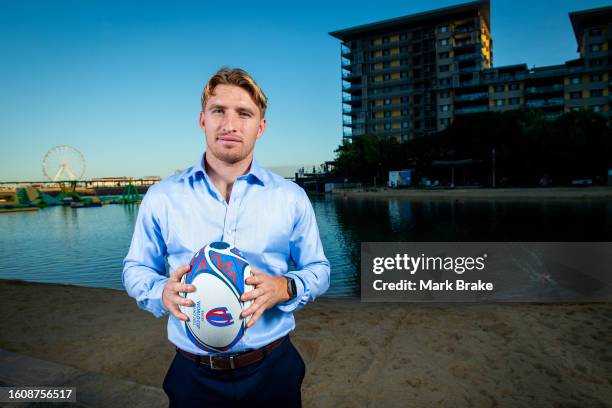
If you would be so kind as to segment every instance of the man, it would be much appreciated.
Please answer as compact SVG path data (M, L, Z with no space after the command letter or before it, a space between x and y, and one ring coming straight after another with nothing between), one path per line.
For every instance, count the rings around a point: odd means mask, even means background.
M260 167L253 158L254 145L266 129L267 98L249 74L242 70L224 68L217 72L205 86L201 100L200 126L205 133L206 151L194 166L151 187L141 202L129 253L124 261L123 283L129 295L136 299L138 306L160 317L169 312L168 337L178 350L164 381L164 390L168 394L171 407L206 406L278 406L289 407L301 405L301 385L305 371L304 362L287 336L295 327L293 313L326 291L329 286L330 268L323 251L312 207L304 191L296 185ZM253 276L246 280L255 288L244 294L242 300L253 300L253 304L242 312L242 317L249 317L245 336L227 354L208 354L194 345L186 336L183 323L187 318L177 305L191 306L191 302L178 294L193 291L193 286L181 284L181 277L190 270L188 263L196 250L214 241L224 241L239 247L253 268ZM289 262L295 263L295 270L289 272ZM170 273L166 275L166 259Z

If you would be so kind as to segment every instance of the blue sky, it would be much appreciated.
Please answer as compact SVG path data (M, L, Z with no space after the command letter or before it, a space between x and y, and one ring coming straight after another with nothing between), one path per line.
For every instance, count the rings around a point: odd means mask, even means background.
M53 146L67 144L78 148L86 158L88 169L86 177L168 175L195 162L204 149L203 136L197 124L200 93L207 78L223 65L243 67L254 76L269 98L267 132L255 147L258 162L282 173L289 173L288 168L319 163L334 158L333 151L341 141L341 94L339 41L328 35L330 31L460 3L462 1L386 1L376 8L372 1L304 2L188 2L68 1L0 1L0 138L1 142L0 181L42 180L41 162L45 152ZM530 67L557 64L579 56L567 12L609 5L607 1L571 0L555 1L491 0L494 65L527 63Z

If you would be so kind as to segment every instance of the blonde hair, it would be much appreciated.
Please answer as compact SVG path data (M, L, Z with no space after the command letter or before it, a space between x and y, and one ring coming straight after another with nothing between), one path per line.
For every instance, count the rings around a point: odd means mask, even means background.
M217 85L232 85L240 87L248 92L254 102L259 108L262 118L264 117L267 106L267 98L259 86L251 76L244 70L236 68L223 67L212 76L204 87L201 97L201 103L202 111L204 111L207 100L213 95Z

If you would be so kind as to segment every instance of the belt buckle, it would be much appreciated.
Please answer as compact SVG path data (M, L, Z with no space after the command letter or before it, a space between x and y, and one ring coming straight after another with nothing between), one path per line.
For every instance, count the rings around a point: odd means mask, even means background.
M216 370L224 370L224 368L220 367L215 367L214 363L213 356L212 354L209 354L209 364L211 369ZM230 362L230 369L235 369L235 365L234 356L232 355L231 355L228 357Z

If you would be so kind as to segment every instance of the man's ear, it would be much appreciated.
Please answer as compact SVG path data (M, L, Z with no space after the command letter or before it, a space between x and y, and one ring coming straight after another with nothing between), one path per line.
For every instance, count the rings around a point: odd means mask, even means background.
M260 120L259 130L258 128L257 140L258 139L260 139L262 137L267 125L267 122L265 117Z
M205 127L204 111L201 111L200 114L199 121L199 125L201 129L204 129Z

